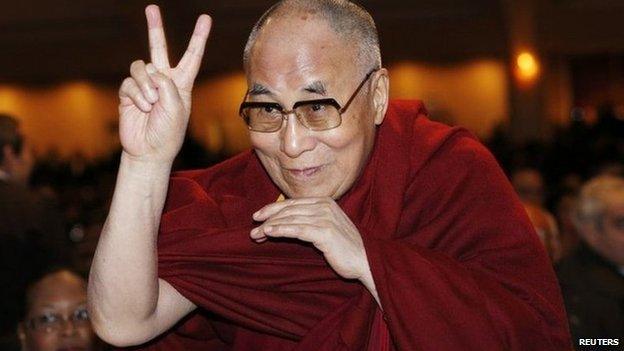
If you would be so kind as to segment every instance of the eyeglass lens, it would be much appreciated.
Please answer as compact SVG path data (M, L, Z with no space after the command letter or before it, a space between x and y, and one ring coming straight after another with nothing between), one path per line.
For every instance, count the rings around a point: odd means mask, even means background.
M302 102L297 104L293 111L296 115L299 121L306 127L312 130L319 131L335 128L341 124L341 117L339 112L335 105L330 102ZM256 106L243 108L243 112L251 129L255 131L275 131L280 129L283 122L283 118L284 112L274 106Z

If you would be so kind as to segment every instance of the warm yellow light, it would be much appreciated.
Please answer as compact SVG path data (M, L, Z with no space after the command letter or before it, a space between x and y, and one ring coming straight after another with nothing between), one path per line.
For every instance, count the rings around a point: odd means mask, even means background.
M517 56L516 62L518 74L520 79L525 80L533 80L537 75L539 70L539 66L537 61L531 53L527 52L523 52Z

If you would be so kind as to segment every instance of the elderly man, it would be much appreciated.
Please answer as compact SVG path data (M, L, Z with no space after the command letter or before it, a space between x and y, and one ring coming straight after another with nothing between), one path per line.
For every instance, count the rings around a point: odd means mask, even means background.
M569 346L565 318L554 274L522 207L490 154L466 132L427 121L423 106L416 102L388 102L389 74L381 66L377 34L373 20L365 10L347 0L285 0L272 7L254 27L245 50L244 62L249 88L239 111L249 128L253 149L206 170L176 174L168 184L171 164L180 147L188 121L192 87L210 27L210 18L201 15L187 51L176 68L169 65L160 15L155 5L147 8L152 63L135 62L120 91L120 137L124 148L113 202L94 260L90 282L90 308L95 329L105 340L117 345L138 345L169 331L145 348L175 350L562 350Z
M578 201L574 217L578 231L584 243L573 255L562 261L558 267L558 272L569 316L570 328L576 344L582 348L582 345L596 345L597 339L619 339L620 347L624 341L624 277L624 179L616 176L600 176L591 180L583 186Z

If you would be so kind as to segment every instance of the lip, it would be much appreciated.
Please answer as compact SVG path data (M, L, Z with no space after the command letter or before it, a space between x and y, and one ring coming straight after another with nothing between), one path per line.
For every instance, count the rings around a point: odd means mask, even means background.
M313 177L317 174L323 169L324 165L320 165L320 166L300 168L285 168L288 174L295 178L300 179L308 179Z

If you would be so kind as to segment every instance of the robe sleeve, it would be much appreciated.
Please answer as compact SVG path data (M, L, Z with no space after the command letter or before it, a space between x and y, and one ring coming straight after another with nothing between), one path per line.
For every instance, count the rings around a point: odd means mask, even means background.
M459 133L444 143L411 179L404 198L400 223L392 238L380 238L369 232L372 228L361 228L371 270L394 346L400 350L571 350L559 289L555 277L546 255L520 203L496 162L486 149L465 133Z
M335 310L356 291L361 290L358 284L344 282L328 267L321 254L304 243L276 242L269 245L259 245L250 240L249 233L254 225L250 211L245 210L243 199L220 196L217 190L209 193L193 179L173 176L165 211L161 220L158 248L159 266L159 277L167 281L179 292L195 304L234 325L288 340L298 340L302 337L330 312ZM229 203L241 208L233 212L241 215L227 214Z

